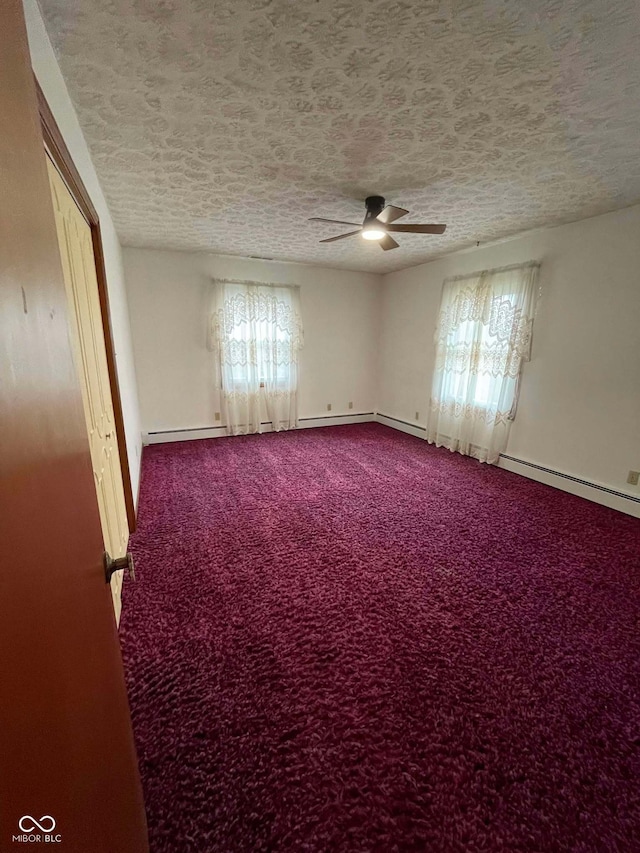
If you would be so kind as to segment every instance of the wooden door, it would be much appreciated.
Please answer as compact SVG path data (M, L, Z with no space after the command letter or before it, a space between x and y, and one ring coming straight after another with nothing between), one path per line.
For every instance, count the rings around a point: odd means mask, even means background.
M70 308L69 312L75 361L80 381L95 484L105 548L112 557L121 557L126 553L129 535L126 506L112 401L91 231L90 227L53 162L47 155L47 162L66 292ZM116 621L120 619L122 572L117 572L112 577L111 585Z
M29 843L39 832L60 837L56 849L77 853L144 853L148 848L143 804L111 594L102 570L103 541L81 393L72 353L71 330L21 0L3 0L0 7L0 501L0 851L41 848L45 843ZM14 840L27 835L27 844Z

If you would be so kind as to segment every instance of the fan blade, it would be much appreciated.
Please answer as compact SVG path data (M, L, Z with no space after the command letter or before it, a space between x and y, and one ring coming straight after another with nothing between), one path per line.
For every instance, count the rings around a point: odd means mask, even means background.
M325 218L313 217L307 221L315 221L328 223L333 224L343 224L350 225L358 227L359 223L348 222L336 220L326 219Z
M401 233L441 234L443 234L446 228L446 224L400 224L398 225L388 225L386 229L390 232Z
M386 251L392 249L399 247L399 244L388 234L378 241L381 248Z
M388 204L376 218L383 223L388 224L408 214L410 211Z
M318 242L324 243L328 243L336 241L341 240L354 235L360 233L361 229L356 230L358 231L349 232L345 234L330 238L324 239Z

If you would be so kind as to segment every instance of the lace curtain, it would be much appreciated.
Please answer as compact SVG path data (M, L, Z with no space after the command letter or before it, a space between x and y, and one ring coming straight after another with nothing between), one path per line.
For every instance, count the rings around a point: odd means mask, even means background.
M228 434L235 435L262 432L262 424L269 421L274 431L296 428L297 421L298 353L304 342L300 312L299 287L268 285L253 282L215 281L214 286L214 300L208 345L218 354L219 378L222 391L224 415Z
M511 422L515 417L522 363L529 360L536 301L539 263L528 264L477 273L472 275L445 280L436 338L436 357L427 427L427 441L494 464L506 447Z

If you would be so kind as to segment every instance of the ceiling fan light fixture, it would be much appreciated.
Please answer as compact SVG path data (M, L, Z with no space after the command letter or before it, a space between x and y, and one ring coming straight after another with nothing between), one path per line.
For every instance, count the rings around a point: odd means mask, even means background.
M379 228L373 227L368 228L363 228L362 233L362 237L367 240L373 241L382 239L386 234L386 232Z

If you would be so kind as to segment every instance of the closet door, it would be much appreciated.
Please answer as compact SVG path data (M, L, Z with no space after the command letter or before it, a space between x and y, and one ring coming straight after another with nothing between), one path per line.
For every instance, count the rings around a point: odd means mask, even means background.
M105 546L105 550L115 559L126 554L129 535L126 507L111 394L94 256L90 227L53 162L47 156L47 162L66 292L69 304L74 358L81 386L84 410L90 447L93 473ZM120 617L122 573L117 571L112 577L112 592L117 621Z

